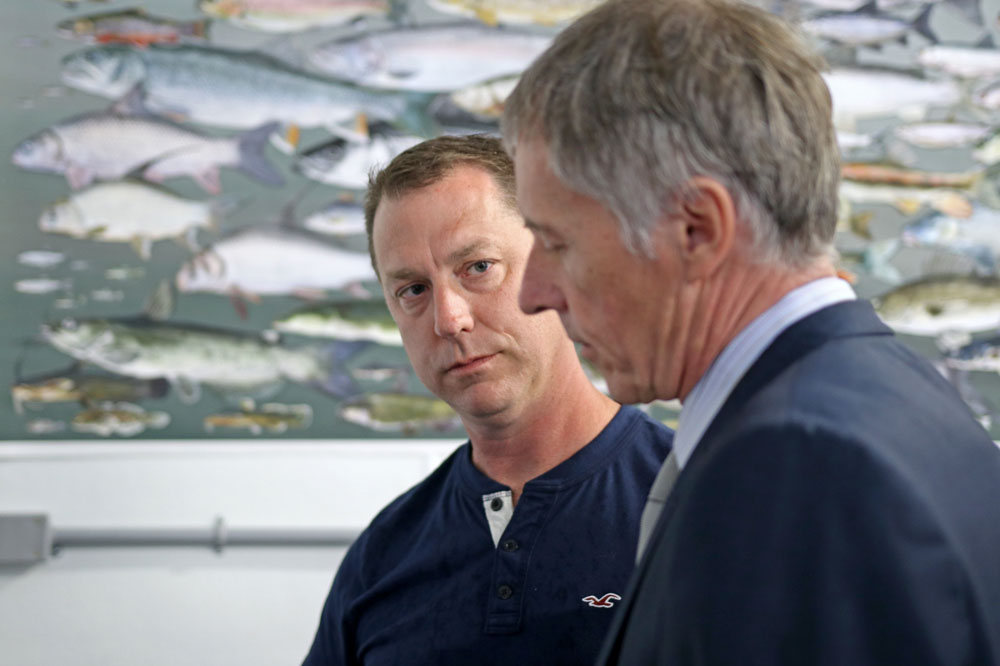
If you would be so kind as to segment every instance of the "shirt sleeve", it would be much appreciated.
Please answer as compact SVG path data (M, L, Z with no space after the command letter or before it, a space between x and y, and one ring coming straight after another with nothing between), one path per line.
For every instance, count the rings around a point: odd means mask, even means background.
M323 608L318 628L309 652L304 661L302 666L351 666L361 663L357 658L355 635L355 630L350 611L355 601L365 589L361 566L364 559L363 554L368 535L365 533L349 548L339 568Z

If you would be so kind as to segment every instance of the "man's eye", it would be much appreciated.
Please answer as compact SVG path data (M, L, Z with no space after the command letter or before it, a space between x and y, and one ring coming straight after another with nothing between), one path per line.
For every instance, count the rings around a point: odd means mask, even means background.
M420 284L413 284L404 288L397 293L397 297L401 298L418 296L426 291L426 285Z
M493 262L486 260L481 260L474 263L470 266L470 271L474 273L485 273L493 264Z

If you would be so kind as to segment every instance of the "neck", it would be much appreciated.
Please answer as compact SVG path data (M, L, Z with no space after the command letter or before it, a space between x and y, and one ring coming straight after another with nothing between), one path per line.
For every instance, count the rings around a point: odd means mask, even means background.
M772 307L792 290L817 279L836 276L834 265L827 259L819 259L807 268L794 270L739 261L730 262L711 279L692 287L696 292L693 297L699 305L688 327L686 362L679 383L678 397L683 401L717 357L734 338L755 319Z
M529 412L503 420L494 418L487 422L466 421L465 426L470 438L473 464L488 477L510 487L515 505L526 483L562 463L585 446L598 435L616 414L620 406L595 388L577 365L578 375L563 384L541 404L537 403L529 406Z

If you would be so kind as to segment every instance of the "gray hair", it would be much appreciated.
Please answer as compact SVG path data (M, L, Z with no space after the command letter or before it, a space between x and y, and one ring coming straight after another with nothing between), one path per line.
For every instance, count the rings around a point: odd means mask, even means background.
M802 266L818 256L832 254L840 168L829 91L820 73L826 66L782 20L756 7L731 0L610 0L569 25L528 69L505 104L501 125L507 151L514 153L518 139L532 137L546 142L553 173L572 190L596 199L618 218L623 242L633 253L651 253L650 233L657 220L686 194L684 188L693 176L707 176L723 184L731 194L738 216L750 227L757 260Z

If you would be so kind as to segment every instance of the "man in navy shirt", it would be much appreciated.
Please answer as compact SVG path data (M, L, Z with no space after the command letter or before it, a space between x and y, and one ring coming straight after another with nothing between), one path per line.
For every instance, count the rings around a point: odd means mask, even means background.
M596 389L581 368L574 348L553 312L527 316L518 307L518 293L533 239L515 205L513 166L497 138L476 136L436 138L403 152L371 181L366 202L366 222L372 260L411 362L425 385L457 410L470 438L427 478L390 504L377 516L346 554L323 610L320 625L305 664L435 664L585 664L594 661L633 566L639 520L650 484L670 448L673 433L634 408L619 406Z

